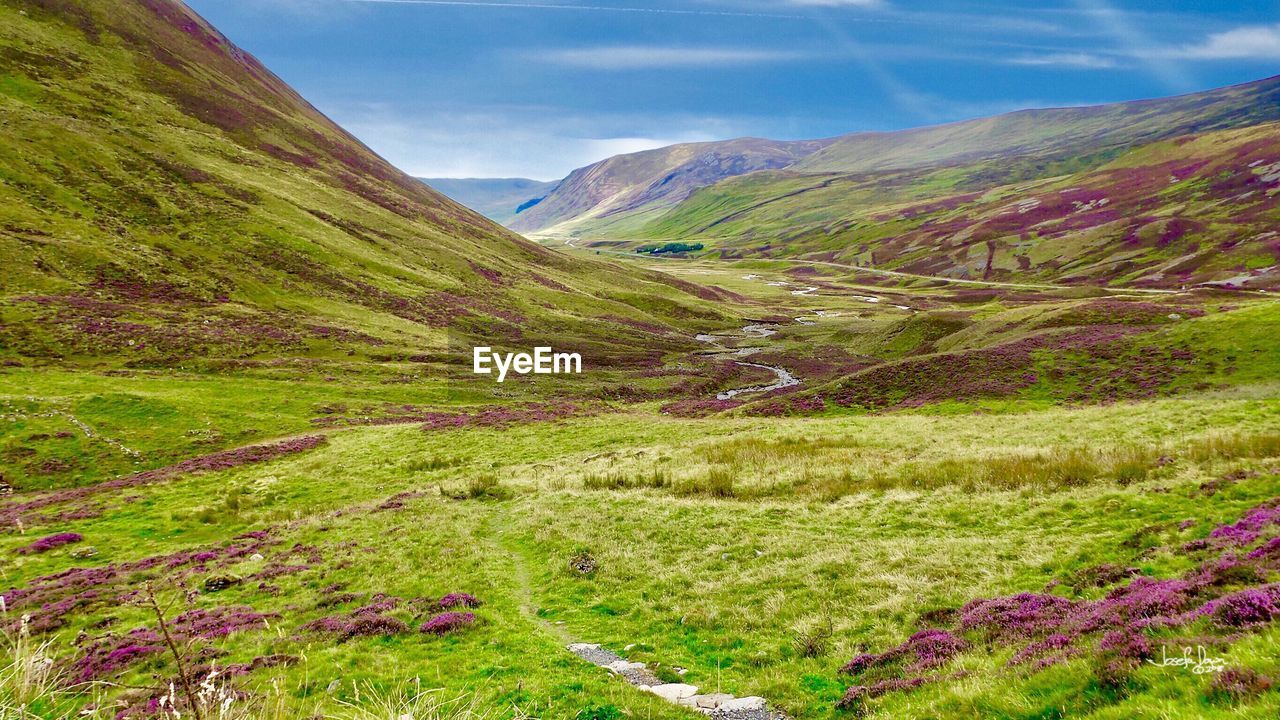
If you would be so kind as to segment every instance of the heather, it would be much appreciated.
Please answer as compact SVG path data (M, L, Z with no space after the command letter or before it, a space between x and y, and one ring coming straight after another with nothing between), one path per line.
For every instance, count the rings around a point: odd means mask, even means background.
M699 718L637 685L696 685L706 702L757 697L794 720L870 717L1259 717L1280 715L1280 400L1279 307L1271 296L1203 282L1227 279L1264 288L1276 259L1273 126L1241 123L1257 87L1140 120L1140 132L1180 128L1180 140L1080 157L1038 157L840 176L778 173L703 189L662 216L620 226L617 247L525 239L493 226L395 169L316 111L249 54L172 0L42 0L1 6L0 260L0 648L0 711L50 718L277 717ZM501 385L468 372L469 348L482 344L513 351L544 344L584 354L582 376L513 378ZM626 234L741 213L711 227L698 258L637 257ZM716 395L766 382L784 370L800 382L779 392ZM1166 663L1189 650L1221 662L1211 675Z
M42 553L66 545L80 542L83 540L83 536L77 533L72 533L60 533L44 537L32 543L17 550L18 554L27 554Z
M1214 526L1203 543L1176 545L1176 550L1200 563L1180 577L1160 578L1143 575L1129 578L1107 565L1077 574L1093 578L1089 585L1106 590L1098 599L1062 596L1051 592L1061 584L1053 580L1044 591L970 600L957 610L954 630L925 629L883 653L859 653L839 670L857 679L882 675L886 667L903 676L880 679L875 685L852 685L836 707L864 711L867 701L895 691L906 691L943 678L940 672L920 674L943 665L972 646L964 637L971 638L991 653L995 647L1016 648L1006 665L1030 667L1033 673L1084 656L1093 656L1096 678L1101 685L1124 685L1160 645L1181 645L1180 637L1195 628L1197 643L1229 648L1245 632L1260 632L1280 616L1280 584L1266 582L1280 566L1266 553L1251 552L1242 558L1239 552L1262 539L1268 544L1280 536L1280 497L1247 510L1239 520ZM1270 685L1251 670L1233 670L1214 679L1206 697L1244 697L1266 690ZM1184 523L1177 529L1184 532L1192 526ZM1078 584L1072 594L1081 595Z
M1193 398L1015 414L689 420L644 414L577 417L562 422L424 433L415 424L360 427L311 451L119 489L135 497L110 514L70 522L99 552L83 561L60 552L27 555L4 600L11 615L30 612L33 637L52 639L66 668L79 661L117 682L147 686L178 671L166 651L155 651L155 621L137 606L139 581L176 582L186 587L170 619L201 609L182 624L196 666L227 668L226 681L248 697L270 697L270 680L339 687L316 702L354 701L351 683L390 677L366 661L373 653L451 668L436 683L498 703L511 692L587 705L619 691L607 675L586 675L568 659L552 628L628 651L627 659L686 669L684 681L764 696L799 718L833 712L837 704L871 714L897 715L917 701L957 703L949 688L989 679L1012 689L1052 673L1126 683L1133 675L1166 689L1183 676L1134 662L1187 643L1203 644L1266 677L1274 670L1240 650L1272 636L1276 480L1270 445L1255 439L1269 419L1238 437L1240 412L1269 407L1260 395L1242 391L1207 403ZM1051 429L1069 439L1107 435L1089 454L1105 465L1114 454L1146 472L1123 482L1107 472L1044 493L942 484L909 492L873 482L886 471L916 474L933 461L992 468L992 458L1015 454ZM601 487L583 495L578 480L592 474L650 477L659 468L665 483ZM715 467L735 473L733 497L683 491ZM486 474L508 492L475 498L454 488ZM395 451L397 462L365 465L351 484L352 464L372 448ZM1268 693L1212 693L1220 703L1268 703ZM648 699L627 691L609 702L646 713ZM511 680L487 681L499 656ZM944 438L947 445L920 452L923 437ZM161 536L136 540L140 527L166 528ZM1208 677L1185 692L1210 698ZM800 655L799 636L825 638ZM591 557L591 574L572 569L577 557ZM256 660L278 656L306 658L290 665ZM1140 455L1117 452L1130 444L1152 447ZM1007 691L990 689L984 701L999 704ZM14 550L35 541L11 535ZM128 702L145 704L154 690Z

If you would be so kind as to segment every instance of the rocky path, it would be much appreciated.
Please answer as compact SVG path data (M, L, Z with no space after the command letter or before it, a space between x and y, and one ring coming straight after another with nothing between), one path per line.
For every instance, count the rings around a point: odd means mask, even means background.
M485 523L485 532L495 549L510 559L520 611L570 652L590 664L603 669L636 688L650 692L671 703L699 711L717 720L790 720L789 716L768 707L766 699L752 696L739 698L727 693L700 693L696 686L680 683L665 683L646 667L644 663L632 662L598 644L575 642L564 623L549 621L539 615L526 561L519 549L509 546L505 541L505 532L496 526L497 516L492 516Z
M697 686L681 683L665 683L648 671L644 663L631 662L597 644L575 643L567 645L567 649L582 659L606 670L642 690L650 692L671 703L699 711L717 720L787 720L787 715L769 708L765 698L753 696L739 698L726 693L701 693Z

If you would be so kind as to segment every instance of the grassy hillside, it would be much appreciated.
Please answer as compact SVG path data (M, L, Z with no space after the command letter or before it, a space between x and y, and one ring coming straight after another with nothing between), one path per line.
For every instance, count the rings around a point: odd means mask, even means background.
M310 427L326 406L349 408L339 416L421 415L423 405L495 402L494 396L456 378L468 369L472 344L521 349L542 343L578 353L607 381L649 370L656 355L692 349L694 332L726 322L727 296L664 276L552 253L480 217L392 167L318 112L260 64L177 1L0 2L0 48L5 68L0 90L0 246L0 351L5 416L38 417L28 435L76 434L72 443L5 443L4 483L20 487L83 482ZM511 389L498 402L543 402L565 394L590 398L595 386L586 381L570 389L531 384ZM24 390L29 372L63 374L67 390L38 400Z
M1042 163L1103 156L1132 147L1182 135L1253 125L1280 119L1280 76L1266 80L1181 96L1083 107L1025 110L992 117L897 132L881 133L857 133L845 136L789 168L800 173L841 172L864 172L932 166L970 164L976 161L1001 157L1031 157ZM1016 164L1009 169L1011 180L1028 171Z
M804 257L928 275L977 279L1172 286L1209 282L1258 287L1275 285L1280 257L1271 229L1276 223L1279 150L1275 144L1280 79L1272 79L1180 97L1093 107L1027 111L961 123L889 133L863 133L841 137L787 167L761 170L700 187L674 208L643 205L618 222L590 216L553 230L613 250L673 242L704 246L705 252L733 257Z
M221 668L211 686L233 689L233 706L261 717L375 717L350 708L386 703L392 716L462 717L696 717L581 661L562 649L570 641L596 642L681 683L767 698L794 718L1008 716L1129 717L1158 706L1167 718L1273 717L1280 697L1264 683L1277 672L1275 627L1260 615L1215 611L1245 594L1271 592L1270 525L1239 538L1219 529L1273 510L1280 422L1273 392L1250 390L1099 408L963 417L904 414L878 418L675 420L646 413L507 429L424 432L416 427L360 428L293 456L61 500L24 516L28 534L4 539L10 554L56 532L78 533L79 542L14 556L5 597L12 612L27 612L64 676L118 683L87 716L144 717L158 679L178 678L176 662L157 639L157 615L142 604L113 602L151 580L196 678ZM910 652L841 672L853 658L889 652L924 627L944 632L942 646L922 664ZM1195 644L1233 670L1232 679L1144 662ZM479 599L471 620L443 636L418 630L456 592ZM78 712L92 697L66 690L38 695L41 716ZM411 700L420 687L480 712L428 714ZM1099 613L1091 630L1070 629L1067 614ZM1164 612L1178 616L1139 630L1125 624ZM1022 623L1018 602L1053 608ZM848 687L874 687L838 706ZM1132 648L1117 648L1114 632L1126 633ZM1251 559L1217 562L1234 551ZM1055 632L1066 639L1039 648Z
M0 282L0 356L19 362L75 361L105 358L128 364L201 362L211 357L244 359L329 353L429 352L445 347L446 330L498 340L551 335L597 347L650 347L651 333L599 320L603 315L625 316L663 327L679 313L653 314L645 298L687 306L689 316L716 316L701 299L664 285L659 278L619 274L605 264L568 261L497 227L401 173L335 126L254 60L177 2L145 0L83 3L8 2L1 6L0 42L8 70L0 90L0 112L7 127L0 162L0 251L7 270Z
M1062 282L1167 286L1226 281L1245 288L1276 285L1280 248L1272 229L1280 219L1280 150L1275 123L1253 127L1184 136L1131 149L1092 169L1010 184L986 185L983 166L812 176L783 172L748 176L708 187L637 233L641 236L705 243L709 252L743 255L816 258L922 274L990 280L1050 280Z

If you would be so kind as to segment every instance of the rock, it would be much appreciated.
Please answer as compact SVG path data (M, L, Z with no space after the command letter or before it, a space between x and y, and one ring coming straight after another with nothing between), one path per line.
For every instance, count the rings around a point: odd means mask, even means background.
M598 564L595 558L588 552L583 551L577 554L569 560L568 564L571 571L582 576L588 576L594 574L598 568Z
M205 592L217 592L238 584L242 582L242 578L234 575L215 575L209 577L204 581L203 585Z
M669 683L655 686L649 688L649 691L672 703L678 703L683 699L696 695L698 690L696 686L680 683Z
M568 646L568 650L582 659L599 666L605 667L611 664L623 660L619 656L612 652L603 648L598 644L575 643Z
M326 687L326 692L331 694L337 691L341 687L342 683L340 679L335 679Z
M700 709L715 709L720 707L725 703L734 700L734 696L724 693L715 693L711 694L694 696L694 706Z
M644 663L638 662L628 662L625 660L619 660L604 666L609 670L619 674L623 674L629 671L642 670L646 667Z
M743 711L755 711L764 710L766 706L766 702L764 698L755 696L739 698L729 700L721 704L717 709L728 712Z
M263 561L265 559L263 555L259 553L253 553L249 558L250 561L257 562Z
M96 548L92 546L81 546L71 551L70 556L75 559L84 559L96 556L98 552Z

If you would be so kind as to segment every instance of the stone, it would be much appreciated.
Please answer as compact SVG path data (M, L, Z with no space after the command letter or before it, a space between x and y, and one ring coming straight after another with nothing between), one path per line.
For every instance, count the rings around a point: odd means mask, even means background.
M724 693L711 693L713 694L699 695L694 697L694 706L700 709L715 709L721 707L724 703L734 700L734 696Z
M680 683L668 683L655 686L649 688L649 691L672 703L678 703L684 698L692 697L697 694L698 689L696 686Z
M638 662L629 662L625 660L619 660L604 666L611 671L620 674L626 673L628 671L642 670L646 667L644 663Z
M226 574L228 575L216 575L206 578L203 584L205 591L210 592L217 592L229 588L242 582L242 578L234 575Z
M756 696L737 698L723 702L717 709L723 711L729 712L740 711L757 711L764 710L766 706L766 702L764 698Z

